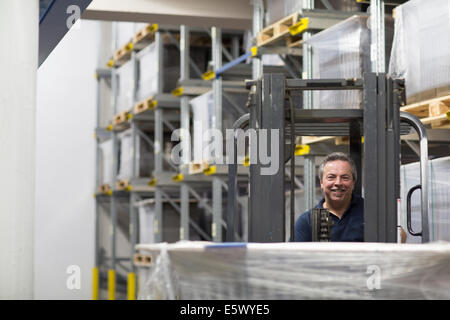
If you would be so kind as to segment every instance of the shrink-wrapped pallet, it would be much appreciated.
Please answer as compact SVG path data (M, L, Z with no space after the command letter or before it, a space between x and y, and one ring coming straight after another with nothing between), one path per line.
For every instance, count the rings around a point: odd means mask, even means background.
M430 240L441 240L450 241L450 157L432 159L429 163L429 177L428 181L429 187L429 209L428 216ZM404 227L405 231L407 230L406 215L406 197L408 192L412 187L421 183L420 178L420 162L401 165L400 175L401 189L401 223ZM422 228L421 211L421 203L420 190L415 191L411 199L411 215L412 227L414 232L420 232ZM407 243L421 243L421 237L408 234L407 239Z
M302 9L303 4L303 0L267 0L267 26L293 13ZM352 0L328 0L329 4L333 10L350 12L353 11L360 11L361 4L356 3L356 1ZM314 9L326 9L321 0L314 0Z
M120 180L132 178L133 141L132 140L131 128L119 134L119 148L120 152L119 169L117 177ZM150 177L154 168L154 155L151 146L143 139L138 135L136 135L136 164L135 162L136 177Z
M150 97L157 93L158 93L158 66L156 46L154 42L146 47L139 53L138 58L139 81L138 82L138 100L140 101Z
M389 73L395 78L405 78L407 102L412 103L445 95L450 93L450 2L446 0L411 0L395 9L395 33L392 51L392 57L389 68Z
M329 243L323 242L303 243L219 243L186 241L172 244L139 244L136 249L148 252L152 255L153 267L144 271L145 279L140 288L139 299L258 299L391 299L450 299L450 246L448 242L424 244L350 243Z
M154 243L155 241L154 227L155 207L155 203L146 202L138 203L139 225L139 243Z
M215 111L213 91L209 91L190 100L193 117L192 147L191 156L193 163L226 163L226 155L225 153L227 145L227 130L231 129L234 123L240 115L243 115L246 109L245 105L249 97L245 94L235 93L231 94L227 93L227 96L222 98L222 120L220 125L222 130L219 132L214 132ZM238 150L238 156L243 157L243 150ZM215 138L223 140L221 141L216 141Z
M134 99L134 64L132 60L131 60L116 69L117 81L117 95L116 114L126 111L128 111L133 107Z
M110 139L103 142L99 143L100 153L99 166L100 164L100 172L101 174L99 178L99 185L107 184L112 185L113 181L113 141L114 140Z
M353 16L331 27L316 34L306 41L312 48L313 79L347 78L362 78L364 73L371 71L370 42L370 30L368 27L368 16ZM335 90L331 91L326 90L322 91L314 91L313 96L313 108L322 109L357 109L362 107L363 98L363 94L361 90ZM385 28L386 48L386 62L389 61L389 56L392 40L393 32L391 19L387 19Z
M174 46L166 45L163 46L163 57L161 57L163 64L163 70L159 70L158 57L156 44L153 42L140 51L137 55L138 65L138 84L137 97L138 101L151 97L158 93L167 93L174 89L178 80L180 71L179 64L179 55ZM158 86L158 81L159 71L161 71L161 80L160 89Z
M191 155L194 163L203 163L203 161L212 161L213 159L208 153L206 148L213 140L211 132L214 124L213 120L214 114L214 103L213 90L196 97L190 100L190 104L192 109L193 119L192 146L192 150L193 154Z

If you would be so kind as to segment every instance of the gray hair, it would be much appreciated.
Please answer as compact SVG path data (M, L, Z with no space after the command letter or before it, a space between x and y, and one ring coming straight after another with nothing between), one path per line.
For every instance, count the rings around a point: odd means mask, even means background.
M319 167L319 180L322 181L324 169L325 165L329 162L341 160L339 161L345 161L349 163L350 164L352 173L353 179L356 183L357 177L357 171L356 166L354 162L347 154L340 152L334 152L330 154L326 156L326 157L322 162Z

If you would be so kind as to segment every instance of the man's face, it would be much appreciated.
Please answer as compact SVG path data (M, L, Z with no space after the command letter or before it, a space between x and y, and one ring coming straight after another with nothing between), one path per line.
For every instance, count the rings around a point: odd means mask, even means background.
M352 176L351 167L347 161L337 160L326 163L321 181L321 188L324 194L326 202L345 203L351 200L351 195L354 188L355 183Z

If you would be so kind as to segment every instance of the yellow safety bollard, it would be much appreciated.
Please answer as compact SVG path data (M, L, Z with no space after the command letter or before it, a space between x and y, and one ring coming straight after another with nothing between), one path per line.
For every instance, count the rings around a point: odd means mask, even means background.
M98 300L99 298L99 271L98 267L94 267L93 269L92 276L92 300Z
M108 300L115 300L115 291L116 279L115 270L110 269L109 271L108 269Z
M127 299L130 300L136 300L136 277L135 273L128 273L127 290Z

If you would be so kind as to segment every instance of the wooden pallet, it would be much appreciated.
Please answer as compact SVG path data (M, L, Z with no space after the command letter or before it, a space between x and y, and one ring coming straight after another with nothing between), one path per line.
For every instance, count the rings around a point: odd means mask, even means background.
M446 113L439 115L420 119L423 124L426 125L430 125L432 129L450 129L450 111L447 111Z
M122 179L124 180L119 180L116 182L116 186L117 190L126 191L132 190L131 189L130 181L127 179Z
M322 136L318 137L314 136L303 136L301 142L302 140L302 144L312 144L322 142L333 141L334 139L334 143L336 146L341 145L349 145L351 139L347 136Z
M158 25L156 24L148 24L148 25L136 33L134 37L133 38L133 43L134 47L137 51L142 49L154 41L155 37L155 33L158 29Z
M450 128L450 123L448 118L448 114L450 111L450 95L446 95L441 97L430 99L420 102L408 105L400 108L401 111L407 112L412 114L416 116L421 119L422 123L426 125L431 125L432 128Z
M450 95L450 85L446 85L440 87L428 89L407 97L407 105L416 104L414 103L419 103L426 100L430 100Z
M289 28L293 26L298 22L299 16L298 11L276 22L260 31L257 36L257 46L262 46L278 44L285 44L292 47L294 42L298 46L298 42L301 40L301 36L292 36L290 33Z
M147 110L153 110L157 105L157 101L152 98L154 97L150 97L137 103L134 107L134 114L138 114L143 112Z
M108 194L112 192L111 188L110 188L109 184L103 184L98 187L98 193L104 194Z
M132 51L134 46L132 42L129 42L117 50L114 54L113 58L114 62L114 66L118 67L130 60Z
M128 111L124 111L114 116L113 122L115 126L120 125L127 122L130 116L130 112Z
M205 161L201 162L203 163L195 163L193 162L189 163L189 174L196 174L203 173L203 171L209 167L209 164Z
M149 255L139 253L135 253L133 257L133 262L135 266L144 267L151 267L152 265L152 257Z

